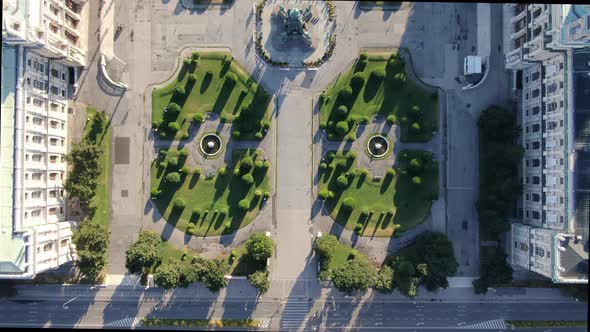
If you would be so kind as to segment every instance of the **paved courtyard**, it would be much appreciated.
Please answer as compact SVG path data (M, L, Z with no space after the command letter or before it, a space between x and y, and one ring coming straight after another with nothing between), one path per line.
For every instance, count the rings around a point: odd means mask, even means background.
M404 3L398 11L363 11L353 2L336 2L336 29L337 41L333 56L318 70L295 69L285 70L268 66L256 56L252 37L255 29L254 1L241 0L228 7L187 10L176 1L166 0L136 1L106 0L100 11L98 2L91 2L90 13L99 13L90 23L89 66L82 76L78 102L93 105L111 114L115 144L126 144L130 146L114 146L115 155L121 151L124 162L113 164L109 274L125 274L124 253L142 228L157 230L176 245L193 247L207 257L213 257L244 241L252 231L270 230L278 245L271 267L273 286L282 285L282 293L288 296L299 280L315 283L316 265L311 258L312 237L317 230L332 230L332 220L314 217L313 166L321 148L314 135L318 121L313 121L313 99L351 64L361 50L388 52L401 46L411 53L411 64L416 76L426 84L442 88L439 129L434 139L420 148L433 151L441 166L441 193L432 208L431 218L415 230L416 234L429 229L447 232L454 245L460 265L459 276L476 276L478 272L478 227L473 203L477 196L477 132L475 123L478 113L489 104L507 98L507 80L501 66L502 54L493 52L490 61L492 71L482 87L465 93L455 79L460 73L460 61L466 54L475 54L477 30L475 23L476 4ZM174 76L180 54L198 48L229 48L236 59L274 96L271 131L262 143L266 155L273 159L273 195L270 203L252 224L230 237L189 239L162 220L149 201L149 179L150 163L155 156L154 139L151 130L151 90ZM344 243L353 244L377 261L401 245L403 241L354 239L352 233L335 228ZM121 81L130 87L125 93L108 90L97 73L98 61L102 53L116 56ZM493 47L500 38L500 28L493 27L491 32ZM123 27L121 34L114 40L113 31L118 24ZM492 5L492 17L501 17L497 7ZM460 227L464 219L470 223L467 232ZM228 145L248 144L229 141ZM128 191L128 197L122 197L122 190ZM216 126L214 121L205 126Z

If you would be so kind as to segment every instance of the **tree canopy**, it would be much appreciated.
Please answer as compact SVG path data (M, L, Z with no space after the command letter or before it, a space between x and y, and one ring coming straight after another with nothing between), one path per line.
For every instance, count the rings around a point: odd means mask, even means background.
M98 182L98 178L102 170L99 163L99 159L102 153L100 146L94 144L88 139L84 139L79 142L73 144L70 152L66 157L67 162L73 167L69 173L64 184L64 188L71 199L77 199L85 205L95 196L95 190Z
M139 273L137 272L145 273L161 263L161 256L159 252L160 238L156 233L149 231L145 231L140 233L138 240L130 246L126 252L126 268L132 273Z
M262 233L253 233L249 239L246 243L246 247L249 255L253 258L258 261L264 261L268 258L272 256L274 249L274 241L269 237Z
M335 287L341 291L348 293L358 290L364 291L371 287L373 287L377 278L377 270L367 262L361 259L352 259L334 269L332 273L332 280Z
M89 279L92 280L96 280L107 262L107 250L109 242L109 238L110 232L103 226L99 224L86 221L80 223L79 229L75 230L72 237L72 240L76 247L76 251L78 256L77 265L81 273Z

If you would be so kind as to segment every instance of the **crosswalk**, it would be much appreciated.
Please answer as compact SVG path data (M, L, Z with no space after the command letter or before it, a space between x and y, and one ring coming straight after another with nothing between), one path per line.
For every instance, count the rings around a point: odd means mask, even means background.
M459 327L465 329L507 329L507 327L506 323L504 319L494 319L496 320L491 320L485 321L481 323L464 326Z
M281 320L281 330L305 330L306 321L306 317L309 312L310 307L308 301L304 300L290 300L285 303Z
M130 318L126 318L118 320L105 324L106 327L134 327L138 325L141 320L141 319L137 317L134 317Z
M263 329L269 328L271 323L271 319L269 318L262 318L264 319L259 319L260 323L259 322L258 328Z

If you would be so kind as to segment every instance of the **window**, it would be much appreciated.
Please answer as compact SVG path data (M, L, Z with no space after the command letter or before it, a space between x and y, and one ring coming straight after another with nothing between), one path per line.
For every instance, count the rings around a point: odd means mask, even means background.
M532 74L532 81L535 81L539 79L540 77L540 73L538 72L536 72Z
M526 217L529 217L530 213L530 211L528 210L526 210Z
M49 215L57 215L58 211L59 210L55 207L53 207L49 209Z
M35 210L31 212L31 216L34 217L39 217L41 214L41 210Z
M564 64L563 63L559 63L559 68L562 69L564 68Z
M560 82L559 85L560 89L563 89L564 84L562 83L564 82Z
M38 154L34 154L32 157L32 161L37 162L41 162L42 160L42 155Z
M63 247L67 246L68 244L68 239L62 239L60 242L60 246Z
M29 123L30 121L30 117L28 116L26 116L26 123ZM29 98L28 96L27 98ZM29 100L30 102L30 99Z
M54 198L58 197L59 195L58 196L58 191L56 190L51 190L49 193L49 197Z
M538 124L533 124L532 129L533 132L538 132L540 129L540 125Z
M43 72L44 70L44 66L43 64L36 61L35 60L33 68L34 67L38 72Z
M526 184L529 184L529 177L526 177Z
M540 220L540 213L537 211L532 211L532 216L533 218L538 220L539 218Z
M58 157L56 156L50 156L50 161L53 165L53 163L57 163L58 159Z
M540 160L538 159L533 159L532 162L533 167L539 167L540 165Z
M560 223L561 223L565 222L563 220L563 216L560 216Z
M59 129L59 123L57 121L53 120L50 123L51 128L55 129Z
M529 114L529 109L526 109L525 111L525 115L528 116Z
M52 94L58 94L59 91L57 87L53 86L51 86L51 90L50 88Z
M526 126L526 133L529 133L529 128L530 127Z
M28 212L25 212L24 214L24 218L27 219L28 219L29 216Z
M58 78L59 76L59 71L53 68L51 70L51 74L54 78Z
M27 62L28 66L31 66L32 61L30 60L32 59L28 59Z
M57 146L58 142L58 139L54 138L51 138L50 141L50 145L55 146Z
M50 173L49 177L51 181L57 180L57 173Z
M540 148L540 143L537 141L533 142L532 145L533 149L537 150L538 149Z
M535 250L535 254L541 257L544 257L544 249L540 248L541 247L536 247Z
M560 158L560 165L564 166L563 165L563 161L564 162L563 158Z
M63 88L61 91L61 96L64 97L65 97L65 91Z
M65 81L65 73L62 72L62 81Z
M538 89L534 89L536 90L533 90L532 94L532 98L535 98L539 96L540 92L540 90Z
M33 142L39 144L42 142L42 137L40 136L33 136L32 139Z
M45 244L43 247L43 251L46 252L52 249L53 245L53 243L47 243L49 244Z
M516 240L514 243L514 248L517 248L518 247L518 243Z
M45 86L44 82L36 80L34 80L33 83L34 88L38 89L39 90L45 90Z
M41 198L41 196L42 192L40 191L35 191L31 193L31 198L33 199L37 199Z
M33 119L33 123L36 125L41 125L43 124L43 120L42 118L34 117Z
M532 194L532 200L535 202L539 202L540 200L540 195L538 194Z
M560 198L560 204L563 204L564 203L564 199L562 195Z
M528 100L529 98L529 93L526 93L525 95L525 99Z
M560 184L564 185L563 184L564 182L563 181L563 177L560 177Z
M539 113L540 112L540 108L537 106L536 106L532 108L532 114L535 115Z
M28 199L29 197L29 193L25 193L25 199Z
M525 145L525 149L528 150L529 149L529 145L527 142Z
M533 184L540 184L540 177L538 176L533 176Z
M562 101L559 102L561 108L563 108L564 104L564 102Z
M42 176L42 173L33 173L31 177L32 177L32 180L41 180Z

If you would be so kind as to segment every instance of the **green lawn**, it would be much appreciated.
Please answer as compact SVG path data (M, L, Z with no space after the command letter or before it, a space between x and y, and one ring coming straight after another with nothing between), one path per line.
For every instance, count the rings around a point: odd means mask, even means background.
M247 71L235 60L228 65L224 65L224 57L231 57L231 53L223 52L202 52L198 61L198 65L181 62L181 69L175 81L152 91L152 121L158 122L158 134L167 139L179 139L188 131L193 114L210 112L217 113L229 122L234 121L234 130L242 131L239 139L256 139L254 135L258 132L262 132L260 121L270 119L269 109L270 97L249 75ZM176 116L172 116L163 110L172 102L176 103L181 106L181 112ZM180 125L180 130L175 134L168 129L168 123L174 121ZM243 116L236 120L245 106L251 106L252 112L250 117ZM184 87L185 96L174 92L177 85ZM227 78L233 75L238 79L234 84ZM196 75L196 81L192 82L188 79L191 74Z
M398 155L399 167L395 176L386 175L381 179L374 181L371 173L364 175L360 174L360 170L356 169L356 159L347 158L349 151L337 152L333 162L334 168L329 167L324 171L320 170L320 179L319 188L333 191L336 197L325 200L325 206L334 220L349 229L354 230L358 223L362 224L362 236L386 237L398 234L424 221L430 211L431 204L438 196L438 166L429 152L409 150L404 150ZM417 185L412 182L414 175L407 165L413 157L422 160L422 170L418 173L423 183ZM356 207L351 211L342 208L342 203L347 198L354 198ZM337 177L349 173L347 180L348 184L344 189L338 188ZM356 170L355 176L349 172Z
M89 107L85 110L89 119L83 133L84 137L93 139L101 148L103 152L99 161L102 170L98 180L98 184L96 188L96 194L90 205L91 209L90 217L92 221L105 226L108 228L110 217L110 187L111 165L111 128L109 120L106 121L107 125L101 130L92 130L94 121L98 111L93 108Z
M164 179L172 171L170 165L165 169L158 164L165 159L161 155L157 161L152 162L151 175L151 188L157 188L162 191L157 198L153 199L156 206L167 222L186 233L190 223L193 227L193 236L211 236L231 233L248 224L255 218L263 203L263 196L256 198L255 191L260 190L263 194L269 191L269 175L270 169L261 169L254 167L248 173L252 175L255 182L251 185L246 184L241 180L242 175L233 175L234 167L240 168L240 164L247 155L256 161L256 152L252 150L232 150L232 167L226 167L226 174L222 176L217 173L208 177L204 174L199 175L190 173L182 176L180 184L174 184ZM239 201L246 198L250 201L249 209L244 213L238 206ZM175 208L172 202L181 197L186 203L185 208ZM179 156L179 150L171 149L167 152L166 160ZM178 166L179 169L185 161L181 156ZM198 213L193 213L194 209L199 209Z
M339 242L328 265L330 270L334 271L333 270L345 263L354 255L354 259L359 259L363 260L368 261L367 257L363 254L359 253L356 249L349 247Z
M334 128L338 122L343 121L348 123L348 130L347 135L354 135L358 123L363 121L368 122L373 115L378 114L385 116L394 115L393 122L400 124L401 136L401 141L414 142L425 142L430 140L438 125L437 98L436 92L428 92L421 88L406 75L403 61L395 58L392 65L388 65L388 56L376 55L369 55L364 62L357 59L350 69L342 73L332 85L324 91L321 98L320 117L320 126L326 126L329 140L342 141L346 135L339 135ZM339 92L350 84L353 94L349 97L342 97ZM357 75L365 77L358 84L351 83L354 73L362 73ZM338 114L337 108L343 105L348 108L348 115ZM375 70L384 72L384 77L380 79L373 73ZM416 112L411 111L413 106L418 106L420 110ZM410 128L415 122L419 125L418 129Z

